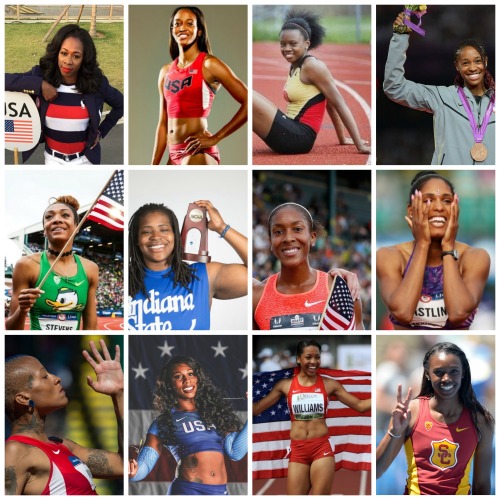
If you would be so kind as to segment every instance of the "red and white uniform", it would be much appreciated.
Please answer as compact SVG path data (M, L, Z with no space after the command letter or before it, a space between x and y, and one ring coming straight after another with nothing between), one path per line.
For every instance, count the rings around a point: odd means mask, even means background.
M163 91L167 106L167 113L169 118L196 118L209 116L213 100L215 94L203 77L203 64L207 53L201 52L192 64L184 68L178 67L178 57L174 60L165 76L163 87Z
M433 419L430 410L428 397L420 397L419 402L419 411L417 421L410 435L405 442L405 451L408 463L408 476L405 494L428 495L466 495L471 493L470 476L471 466L478 440L477 434L470 411L464 408L458 420L452 424L440 423Z
M318 329L319 322L329 296L329 279L327 273L317 271L315 286L308 292L296 294L282 294L277 290L276 285L278 274L272 275L267 279L263 293L255 311L255 320L260 330L283 330L299 328L310 329Z
M18 435L8 437L8 441L17 441L38 448L46 454L50 462L50 469L49 478L41 495L97 495L96 489L91 472L85 464L80 460L65 446L61 443L53 442L48 443L24 436Z
M311 386L301 386L298 376L293 376L287 397L287 401L290 412L290 417L292 422L297 421L307 421L318 418L326 418L328 402L328 395L326 391L322 377L318 374L315 384Z

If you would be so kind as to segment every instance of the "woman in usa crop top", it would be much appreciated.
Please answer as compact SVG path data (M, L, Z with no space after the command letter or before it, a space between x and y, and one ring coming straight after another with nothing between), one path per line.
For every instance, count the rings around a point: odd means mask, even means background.
M232 460L240 460L246 455L248 447L247 436L247 422L243 425L225 399L221 390L215 387L196 360L186 356L175 356L163 367L157 382L154 401L154 408L159 414L148 430L145 445L141 448L137 460L129 460L129 477L131 481L139 481L145 478L154 467L164 447L168 449L177 462L176 476L169 488L167 495L205 494L210 495L227 494L227 473L224 460L224 453Z
M321 346L316 340L302 340L296 346L296 361L299 368L298 373L291 378L279 380L266 396L253 404L253 416L258 415L279 401L283 395L287 400L291 418L291 428L290 432L291 446L288 466L287 491L288 495L323 495L331 493L335 467L334 448L330 442L326 420L329 396L334 396L337 400L351 408L362 413L367 412L371 409L371 399L361 400L346 391L342 384L331 378L322 377L319 372L321 360Z
M459 210L459 199L451 182L436 171L422 171L412 179L406 219L414 237L413 241L379 249L377 253L377 274L382 298L387 307L395 329L469 329L480 303L489 273L490 259L486 251L457 241Z
M321 46L326 31L319 23L319 16L311 12L292 10L287 14L280 32L280 45L282 55L290 65L289 76L284 88L284 97L287 102L286 114L282 112L269 100L254 90L253 95L253 131L274 151L281 154L297 154L308 153L312 148L322 124L325 108L331 119L340 144L345 145L354 144L360 153L370 154L371 149L361 137L357 125L351 112L344 101L326 64L309 54L308 51ZM344 126L348 131L351 137L345 137Z
M168 164L183 165L215 165L221 163L217 146L220 141L240 128L247 120L247 89L244 83L238 79L229 67L212 54L205 21L202 11L196 7L178 7L173 11L170 22L170 36L169 40L170 52L173 62L162 67L158 81L160 109L152 160L152 164L159 165L168 146L169 153ZM240 105L238 111L219 131L213 134L208 131L207 120L215 94L222 85Z
M364 330L361 303L359 296L359 283L356 274L340 269L334 269L327 273L312 268L309 263L309 251L316 243L316 238L324 232L323 227L313 219L309 211L301 205L294 203L285 203L273 209L268 220L268 234L273 255L279 260L281 267L279 273L271 276L262 282L253 280L253 303L254 329L267 330L282 330L299 328L318 329L319 321L327 303L334 276L339 275L346 281L354 302L355 329Z

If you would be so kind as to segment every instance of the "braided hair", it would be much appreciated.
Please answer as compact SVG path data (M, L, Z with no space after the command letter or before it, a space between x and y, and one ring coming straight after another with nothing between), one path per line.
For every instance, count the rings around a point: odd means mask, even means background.
M428 374L430 359L433 355L442 352L453 355L460 359L462 367L462 379L459 391L459 397L464 407L468 409L471 413L474 425L480 439L481 435L477 416L479 412L483 416L488 427L493 428L494 419L490 412L478 402L472 386L470 365L464 352L455 344L448 342L442 342L435 345L428 350L424 357L423 364L424 370L419 397L431 397L435 395Z
M309 49L311 50L318 47L322 44L326 32L324 27L319 23L320 17L319 15L309 11L292 9L286 14L283 26L282 26L281 31L298 29L303 34L305 39L310 41Z
M454 61L456 64L461 51L466 47L473 47L480 55L482 61L485 66L485 71L484 84L487 89L492 89L495 93L495 83L493 77L489 71L486 67L486 63L487 55L486 50L482 42L478 40L474 39L467 39L460 42L457 46L454 57ZM458 71L455 77L454 84L456 86L464 87L465 83L462 77Z
M194 279L198 279L194 269L182 260L182 246L178 220L173 211L163 204L154 203L150 203L142 206L133 214L129 222L129 293L133 297L140 292L147 296L147 292L144 281L145 277L145 265L144 258L138 244L139 240L141 223L143 217L151 213L156 212L162 213L168 218L174 234L174 248L172 252L165 262L166 268L167 266L165 277L172 275L174 287L179 284L187 290L191 291L190 286Z

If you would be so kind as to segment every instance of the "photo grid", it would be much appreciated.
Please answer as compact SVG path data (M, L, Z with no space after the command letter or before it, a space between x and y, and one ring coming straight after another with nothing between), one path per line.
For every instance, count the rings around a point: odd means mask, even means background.
M4 414L3 480L6 495L111 495L117 498L168 495L236 495L247 498L265 495L496 495L496 266L495 3L422 5L338 3L320 0L312 4L204 1L192 5L153 2L65 6L53 1L3 6L1 63L5 72L3 161L0 189L3 208L4 316L2 343Z

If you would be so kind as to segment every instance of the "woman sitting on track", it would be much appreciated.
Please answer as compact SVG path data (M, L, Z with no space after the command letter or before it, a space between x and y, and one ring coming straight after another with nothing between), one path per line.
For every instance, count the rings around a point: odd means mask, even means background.
M295 154L308 153L312 148L322 124L325 108L332 121L340 144L355 144L359 152L367 154L371 151L360 136L358 129L351 112L337 88L330 72L326 65L307 52L321 45L326 30L318 23L319 17L311 12L291 11L287 15L280 33L281 54L291 65L288 79L284 89L285 98L288 102L286 115L270 101L255 91L253 95L253 131L274 151L281 154ZM344 137L344 125L347 129L352 138Z
M412 388L409 389L405 401L402 397L402 386L398 386L397 401L387 433L377 447L377 477L381 476L389 467L403 445L408 459L408 477L404 494L429 495L491 495L490 477L493 458L493 441L494 419L490 412L477 401L471 382L471 371L467 358L462 350L454 344L446 342L434 345L426 354L423 361L424 370L419 396L411 400ZM473 481L470 485L471 460L474 460Z
M362 413L371 410L371 400L361 400L346 391L344 387L337 381L317 374L321 359L321 345L314 340L304 340L297 344L296 361L301 371L292 378L279 380L267 395L258 402L253 403L253 416L258 415L279 401L280 397L285 396L290 410L291 424L290 436L291 442L291 451L289 457L287 481L287 495L331 495L335 467L334 446L330 441L328 430L325 420L329 397L334 396L341 402L351 408ZM300 404L306 394L308 405Z
M169 152L168 165L216 165L220 163L220 157L217 145L221 140L233 133L247 121L247 88L236 76L230 68L212 54L206 26L203 14L197 7L177 7L172 14L170 22L170 52L173 62L163 66L159 74L158 85L160 104L160 110L152 161L155 166L159 164L168 145ZM212 135L207 128L207 120L215 94L222 85L241 106L233 118L216 133Z
M302 328L318 329L319 320L328 300L334 276L338 274L348 282L354 302L355 328L359 330L364 329L361 305L359 298L359 283L355 274L339 269L333 269L330 274L311 268L309 261L310 248L315 246L317 236L324 230L312 217L309 211L301 205L290 202L278 206L271 213L268 220L268 233L272 252L281 264L280 272L271 276L262 282L253 279L253 299L254 329L269 330L279 327L281 330L291 328L291 321L298 314L303 321Z
M73 240L66 245L78 224L79 218L77 211L79 207L78 201L71 196L59 196L43 213L43 226L44 234L48 241L47 249L43 252L21 257L14 267L12 282L13 288L9 314L5 322L7 330L24 330L26 319L29 313L30 330L64 331L69 330L97 330L96 294L99 270L97 265L89 260L72 253ZM39 285L46 276L54 260L58 257L65 245L68 250L63 253L40 289Z
M140 451L138 458L129 462L129 477L131 481L139 481L145 478L154 467L164 447L170 451L178 463L175 477L166 495L227 495L227 472L224 459L224 455L235 461L240 460L246 455L248 447L247 436L247 422L242 426L236 415L225 400L222 393L205 374L200 364L192 358L184 356L174 356L163 368L157 382L154 403L154 408L159 414L149 428L144 446Z

